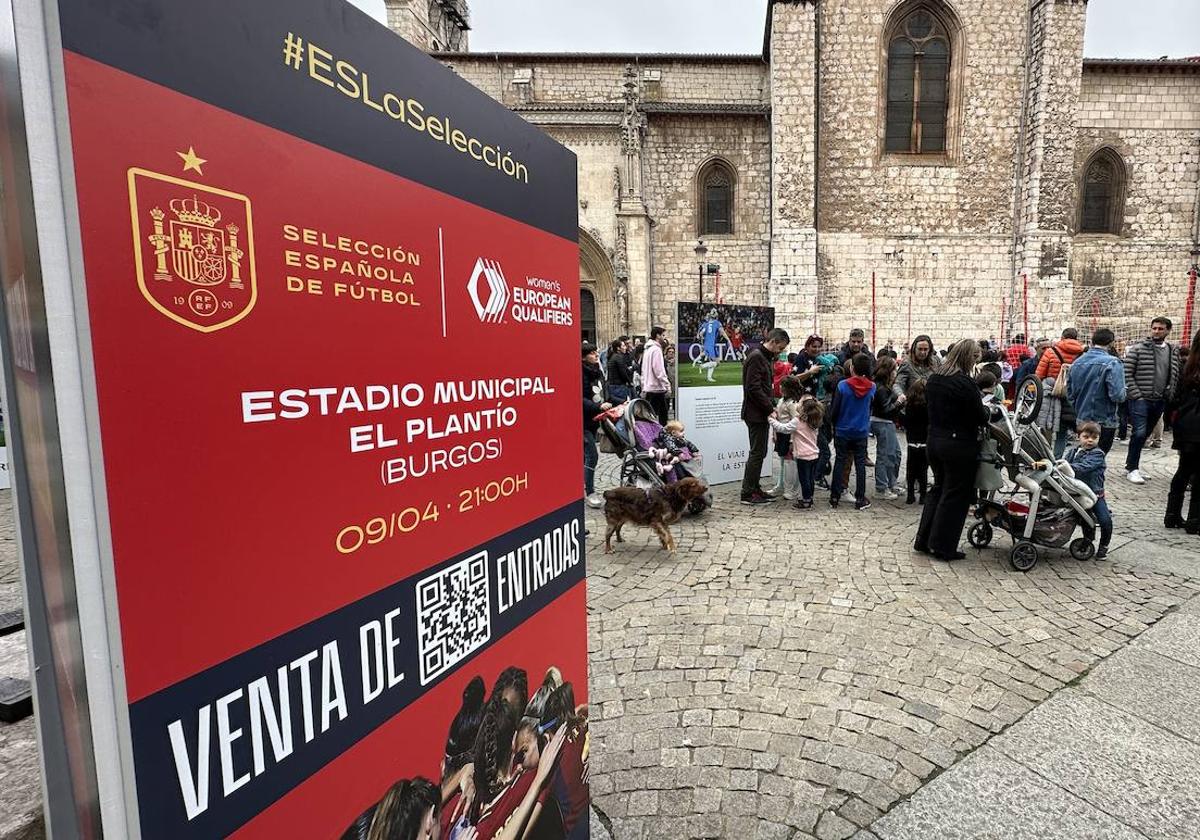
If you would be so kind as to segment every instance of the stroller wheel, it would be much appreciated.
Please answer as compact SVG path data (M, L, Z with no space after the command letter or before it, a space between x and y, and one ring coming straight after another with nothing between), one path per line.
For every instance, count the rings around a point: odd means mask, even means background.
M1039 557L1037 548L1032 542L1021 541L1014 544L1010 553L1010 564L1015 571L1027 572L1035 566Z
M1086 561L1093 558L1096 550L1093 542L1085 537L1080 537L1073 540L1069 546L1069 551L1072 557L1080 561Z
M981 521L972 525L968 532L967 536L969 544L978 549L986 547L991 543L994 535L993 526L987 522Z

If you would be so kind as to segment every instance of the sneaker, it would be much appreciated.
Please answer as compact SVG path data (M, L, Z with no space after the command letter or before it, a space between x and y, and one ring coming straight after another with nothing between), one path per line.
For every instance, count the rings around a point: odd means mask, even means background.
M604 497L599 493L593 493L590 495L586 496L586 504L593 508L600 508L604 506Z
M860 511L869 509L872 505L869 499L865 499L855 502L855 509Z
M1095 553L1094 560L1103 560L1107 559L1108 553L1108 546L1099 546Z
M743 496L740 500L742 504L749 505L759 505L768 504L774 501L772 498L760 492L752 494L748 497Z
M816 480L815 485L818 488L826 491L830 490L830 486L827 479L825 477L821 477Z
M876 498L888 501L893 501L899 499L899 494L889 489L881 492L877 490L876 494Z
M796 500L792 506L794 509L801 510L807 510L812 508L813 504L811 499L806 500L801 498Z
M1140 470L1135 469L1128 473L1127 477L1130 482L1136 485L1141 485L1145 484L1145 478L1141 475Z
M875 467L875 461L868 456L865 460L865 466L870 467Z
M1161 440L1155 440L1157 441L1152 441L1147 444L1147 447L1151 449L1157 449L1161 447Z
M831 496L829 502L831 508L837 508L839 503L839 498Z

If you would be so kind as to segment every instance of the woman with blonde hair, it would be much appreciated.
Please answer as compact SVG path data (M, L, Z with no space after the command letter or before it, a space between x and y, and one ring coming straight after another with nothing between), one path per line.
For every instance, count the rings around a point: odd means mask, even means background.
M927 379L926 399L929 422L927 453L934 480L923 509L914 545L916 551L947 561L965 558L958 546L970 507L976 496L974 486L981 446L981 430L990 416L971 373L982 354L977 341L964 338L951 348L939 369Z

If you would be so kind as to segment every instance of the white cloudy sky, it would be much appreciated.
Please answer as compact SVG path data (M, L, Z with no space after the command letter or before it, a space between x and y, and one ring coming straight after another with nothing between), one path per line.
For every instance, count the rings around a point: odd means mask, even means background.
M766 0L518 0L469 0L472 16L471 48L475 51L622 51L757 53L762 49ZM1118 57L1149 58L1200 55L1200 0L1090 0L1085 54L1090 57ZM382 0L356 0L362 5L382 4Z

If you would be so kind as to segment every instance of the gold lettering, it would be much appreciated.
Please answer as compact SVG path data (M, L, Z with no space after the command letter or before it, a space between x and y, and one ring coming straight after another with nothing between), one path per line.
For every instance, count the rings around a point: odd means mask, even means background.
M416 130L422 132L426 131L426 121L424 117L425 107L420 101L410 98L407 101L407 108L409 117L406 123Z
M360 88L357 80L358 70L351 64L343 60L336 61L336 68L337 74L342 81L338 83L337 89L348 97L357 99L360 94Z
M313 78L331 87L335 87L334 82L330 79L317 74L318 69L328 71L332 69L331 65L325 61L318 59L319 54L321 59L332 60L332 54L316 46L310 41L308 44L308 55L309 75Z
M467 152L467 140L465 135L460 129L454 129L451 136L453 143L455 149L461 153Z
M445 127L440 120L431 118L427 121L427 131L432 138L439 141L445 140Z
M383 105L386 113L395 120L404 121L404 104L395 94L388 92L383 97ZM393 102L397 110L393 112L392 107Z
M368 106L382 113L385 111L379 103L375 102L370 99L369 84L369 75L365 72L361 74L362 94L363 102Z

